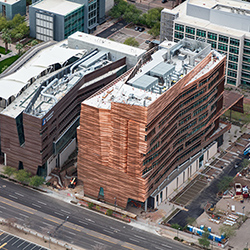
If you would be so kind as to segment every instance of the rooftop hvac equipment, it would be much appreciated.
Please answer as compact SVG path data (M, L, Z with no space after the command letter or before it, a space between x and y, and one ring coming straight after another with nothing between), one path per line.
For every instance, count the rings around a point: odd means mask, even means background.
M149 91L158 83L158 78L147 75L144 75L142 76L133 82L132 85L133 87L137 87L137 88Z
M102 59L107 59L108 55L108 52L106 51L101 51L99 52L88 59L80 64L80 67L88 68L89 67L96 63L98 61Z
M150 76L164 77L162 78L164 78L170 74L175 70L175 66L174 65L163 62L162 62L157 65L149 72Z

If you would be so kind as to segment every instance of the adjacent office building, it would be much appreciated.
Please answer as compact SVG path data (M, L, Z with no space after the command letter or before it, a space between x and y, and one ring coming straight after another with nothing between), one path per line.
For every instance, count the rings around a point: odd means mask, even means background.
M179 41L185 37L201 41L205 41L210 44L212 48L227 56L226 71L226 84L237 86L241 85L250 86L250 4L246 1L206 0L207 1L192 0L188 0L171 10L166 9L162 10L161 21L161 41L167 39L170 41Z
M4 108L0 115L1 137L1 149L4 154L4 164L19 169L25 169L34 174L46 176L56 167L61 167L70 154L76 149L76 130L79 125L79 121L81 102L122 74L127 70L126 56L132 47L125 45L121 46L124 52L127 48L127 53L117 52L113 49L119 47L118 43L106 41L105 39L99 39L100 46L87 46L90 41L97 37L79 32L71 36L69 41L63 41L53 46L53 48L48 48L33 56L28 63L17 72L4 78L1 83L3 90L1 93L2 104ZM86 46L81 48L75 48L75 39L86 40ZM146 51L138 49L134 50L135 64L140 59L139 55L143 55ZM22 82L36 72L38 77L33 76L26 85ZM129 59L133 56L131 51ZM84 43L79 43L79 47ZM109 50L110 45L113 50Z
M154 48L144 55L134 68L127 74L123 75L89 98L82 102L80 126L77 132L78 136L78 178L83 180L85 195L126 208L128 201L138 201L147 206L156 207L191 177L217 152L217 148L223 143L223 133L229 129L231 125L220 121L220 115L234 105L238 106L238 111L242 111L242 96L232 96L225 101L223 97L224 91L226 57L216 51L211 51L211 45L204 42L185 38L176 43L167 41L160 44L158 48Z
M0 0L0 11L2 16L5 17L10 20L17 14L19 14L23 16L26 15L26 0Z
M29 8L30 32L30 36L35 37L40 40L45 41L51 40L60 41L65 39L69 36L77 31L81 31L87 33L92 33L100 23L104 22L105 18L105 1L99 0L41 0L43 1L38 1L32 4Z

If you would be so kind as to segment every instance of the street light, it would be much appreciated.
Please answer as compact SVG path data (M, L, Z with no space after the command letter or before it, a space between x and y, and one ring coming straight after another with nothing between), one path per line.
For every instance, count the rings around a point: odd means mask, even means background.
M116 213L117 200L116 196L115 198L114 196L115 201L114 202L115 207L115 211Z
M242 225L243 223L243 219L245 206L243 206L242 209L243 209L242 220Z
M179 232L180 228L177 228L177 238L179 238Z

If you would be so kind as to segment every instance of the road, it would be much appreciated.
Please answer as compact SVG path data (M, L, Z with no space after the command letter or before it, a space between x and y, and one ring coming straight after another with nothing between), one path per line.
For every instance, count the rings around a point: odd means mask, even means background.
M117 22L108 28L101 32L96 35L96 36L104 38L107 38L114 33L126 26L127 24L125 20L121 20Z
M32 229L42 233L51 235L53 237L87 249L92 249L97 245L102 245L106 247L105 249L147 249L158 250L171 249L175 250L192 249L179 243L158 235L144 231L130 225L107 217L83 208L53 198L47 195L5 180L0 178L0 217L7 218L15 218L19 224L24 225ZM68 220L64 221L68 215Z

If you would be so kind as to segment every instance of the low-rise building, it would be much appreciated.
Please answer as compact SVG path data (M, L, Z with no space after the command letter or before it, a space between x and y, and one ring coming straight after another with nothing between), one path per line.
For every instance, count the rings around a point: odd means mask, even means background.
M105 21L105 1L99 0L92 1L86 0L41 0L33 3L29 8L30 32L30 36L35 37L40 40L44 41L51 40L60 41L65 39L72 34L78 31L87 33L91 33L95 30L98 25Z

